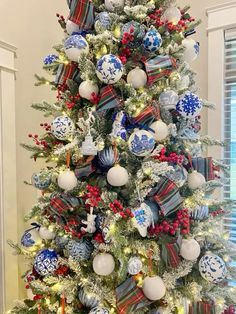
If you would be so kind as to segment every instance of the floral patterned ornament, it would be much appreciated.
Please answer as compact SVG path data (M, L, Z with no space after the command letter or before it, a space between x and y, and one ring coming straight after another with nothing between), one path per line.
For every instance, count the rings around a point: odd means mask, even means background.
M186 118L193 118L197 116L200 112L202 109L202 103L198 96L190 92L186 92L179 101L176 106L176 109L180 115Z
M99 60L98 60L96 68L96 73L99 79L103 82L107 84L113 84L120 80L123 74L123 66L119 58L114 55L110 54L104 56Z
M126 122L127 117L123 110L119 112L115 113L113 117L112 133L110 134L112 138L121 138L122 140L126 140L127 138L127 132L124 126Z
M139 131L136 131L130 136L128 145L130 150L134 155L143 157L149 155L152 151L154 148L155 144L155 140L151 133L147 132L149 131L141 130L137 130Z
M144 38L143 43L145 50L152 52L154 52L158 50L161 47L162 43L162 39L160 34L155 30L151 30L147 32Z
M135 228L137 228L139 232L142 237L146 237L147 235L147 229L152 225L154 225L153 214L151 209L147 204L143 203L139 206L139 207L133 210L132 211L132 212L134 216L133 221Z

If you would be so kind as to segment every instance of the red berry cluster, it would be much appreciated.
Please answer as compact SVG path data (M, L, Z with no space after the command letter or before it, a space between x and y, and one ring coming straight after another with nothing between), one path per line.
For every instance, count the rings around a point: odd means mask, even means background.
M91 95L90 102L96 105L98 104L101 98L99 95L95 95L97 94L93 92Z
M130 209L126 208L125 210L123 206L120 202L121 201L115 200L114 202L109 204L109 206L111 209L115 214L119 214L122 218L126 219L131 218L135 217L134 216Z
M99 232L95 234L93 238L96 242L101 244L104 243L104 239L102 233Z
M87 207L94 207L98 206L98 205L101 201L101 192L99 188L95 186L87 185L87 191L83 196L83 198L89 206Z
M55 275L61 276L65 276L69 273L70 269L68 266L64 265L60 265L56 271L55 270Z
M225 311L221 314L235 314L236 312L236 310L233 305L232 305L227 308L229 309L223 310Z
M125 64L127 62L127 58L131 56L132 54L131 50L127 47L126 47L124 48L123 48L119 56L120 61L121 59L122 64Z
M131 26L128 32L124 32L121 42L124 45L130 44L129 43L134 41L134 28L135 27Z
M74 96L69 96L69 98L70 100L65 102L67 108L69 109L73 109L76 105L76 103L80 100L80 96L78 92L78 94Z
M79 226L79 222L75 219L73 219L71 218L67 223L67 224L68 225L64 226L64 230L65 232L70 234L74 237L77 237L78 239L82 238L82 237L84 234L84 232L79 231L78 233L77 228Z
M38 294L34 295L34 296L33 300L35 301L43 299L43 295Z
M173 222L169 222L165 219L160 223L155 225L154 227L150 227L149 229L149 233L151 236L158 235L163 234L161 233L169 234L173 236L177 233L178 230L180 230L181 234L185 235L189 234L190 230L190 221L189 216L188 209L185 209L178 211L176 217Z
M225 210L221 209L214 211L209 214L214 217L221 215L224 215L225 214Z
M29 138L33 138L34 141L37 146L41 146L39 145L43 146L44 149L47 149L48 148L48 144L47 141L43 140L41 140L39 139L39 135L35 134L36 135L30 134L28 134L28 136Z
M40 126L44 128L42 129L44 129L48 132L50 133L51 129L51 125L47 123L41 123Z
M168 156L166 156L166 148L162 148L162 149L159 154L160 155L152 157L156 160L159 160L161 162L170 162L180 164L182 164L184 160L184 156L182 155L177 155L176 153L172 153Z

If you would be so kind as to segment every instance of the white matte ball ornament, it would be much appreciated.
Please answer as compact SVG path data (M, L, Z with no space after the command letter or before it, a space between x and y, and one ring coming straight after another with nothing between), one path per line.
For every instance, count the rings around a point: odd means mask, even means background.
M169 90L165 91L160 94L159 101L161 105L162 106L166 108L164 109L175 109L178 102L179 98L178 94L174 91L172 90Z
M93 269L95 273L101 276L107 276L111 274L114 271L115 267L115 263L114 259L112 255L107 253L103 253L95 256L95 257L93 260Z
M200 246L198 242L194 239L183 239L182 242L180 250L180 255L185 259L189 261L193 261L197 259L199 256L201 252Z
M120 10L124 8L125 1L123 0L105 0L105 8L109 11L111 12L115 10L116 9Z
M51 130L54 136L59 140L67 140L72 136L75 129L75 126L72 120L67 116L60 116L56 118L55 118L51 125Z
M88 43L84 37L80 35L76 34L74 34L66 39L64 45L65 53L70 61L78 62L78 58L83 54L86 54L86 56L89 52L89 47Z
M79 25L78 25L70 20L67 20L66 25L66 30L69 35L73 35L71 34L76 33L80 31L80 29Z
M194 190L202 187L206 182L205 177L200 173L196 171L194 171L188 175L188 185L190 189Z
M180 21L181 17L181 13L180 10L176 7L170 7L166 9L164 13L163 18L169 22L174 23L172 24L176 24Z
M129 259L128 264L128 273L131 275L137 275L142 270L143 264L142 266L142 261L137 257L133 257Z
M137 67L129 72L127 78L127 83L132 85L132 87L136 89L141 88L145 86L147 82L147 75L145 71Z
M199 263L199 270L203 278L208 281L216 284L224 280L227 274L227 271L225 263L220 257L216 255L211 253L208 253L202 257Z
M156 301L161 299L165 296L166 290L166 289L165 285L163 281L159 276L154 276L156 277L146 277L144 280L143 286L142 289L144 293L144 294L148 299L152 301Z
M117 187L123 186L128 183L129 178L127 170L119 165L116 165L110 169L107 174L107 180L110 185Z
M68 169L59 174L58 179L58 186L62 189L66 191L69 191L73 189L77 186L77 179L73 171L71 171Z
M198 55L199 55L200 49L199 43L194 40L189 38L185 38L182 42L182 46L183 45L185 49L183 53L183 57L184 61L188 62L189 63L197 59Z
M86 99L89 100L91 99L93 92L96 96L98 94L99 90L98 85L93 83L92 81L87 80L82 82L79 87L79 94L81 97Z
M50 231L48 228L44 227L40 227L39 232L40 237L45 240L53 240L55 237L56 236L54 232Z
M150 125L150 130L151 128L154 132L153 135L155 140L158 142L165 140L168 137L169 133L168 126L162 121L160 120L155 122Z

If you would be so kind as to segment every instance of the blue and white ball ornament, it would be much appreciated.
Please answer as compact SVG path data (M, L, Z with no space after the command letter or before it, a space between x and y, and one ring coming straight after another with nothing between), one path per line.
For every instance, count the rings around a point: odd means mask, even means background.
M40 245L42 241L41 236L40 238L39 231L40 225L36 224L38 223L33 223L31 228L25 231L21 238L21 245L27 248L33 247L35 245Z
M110 14L106 12L102 12L98 14L95 19L95 28L97 23L100 23L103 28L107 30L110 30L111 28L111 20L109 15Z
M54 63L54 62L58 60L58 56L54 55L55 54L51 54L47 56L46 56L43 61L44 63L44 65L50 65Z
M208 218L209 216L209 207L205 205L206 206L202 205L198 205L198 206L193 209L192 209L190 214L192 219L194 220L201 221Z
M142 261L137 257L133 257L129 259L128 264L128 273L131 275L136 275L141 272L143 265L142 266Z
M34 173L31 178L31 182L34 187L40 190L45 190L50 186L51 182L51 173L45 170L43 170L38 173Z
M198 96L188 91L182 96L176 106L176 109L179 114L185 118L193 118L197 116L201 111L203 106L201 101Z
M128 141L129 150L135 155L137 156L144 157L150 154L153 150L155 146L155 140L152 134L149 132L145 130L136 130L130 137Z
M82 304L86 307L89 308L93 308L99 305L99 299L96 294L91 293L87 293L84 288L81 288L79 292L79 299Z
M78 62L78 58L83 54L86 54L86 56L89 52L89 47L88 43L84 37L80 35L74 34L66 39L64 45L65 53L70 61Z
M92 309L91 310L89 313L90 314L108 314L110 313L109 310L103 307L98 307L100 306L96 307Z
M146 50L150 52L155 52L161 47L162 43L162 38L159 32L153 29L147 32L143 40L143 44L145 49Z
M87 239L82 239L78 241L72 240L68 242L67 247L66 246L69 256L70 256L76 261L81 261L88 260L90 257L93 251L93 246L91 242Z
M199 270L202 277L206 280L210 282L212 282L216 284L224 280L227 274L227 271L225 263L222 258L216 255L211 253L208 253L202 257L199 263Z
M74 35L72 34L77 33L81 30L79 25L75 23L70 20L67 20L66 25L66 30L69 35Z
M58 256L56 252L54 250L50 249L42 249L36 256L34 262L34 267L37 273L42 276L46 276L51 274L55 272L57 270L58 266Z
M134 49L138 47L142 44L143 39L145 35L145 26L135 21L131 21L123 25L121 32L122 38L125 32L126 33L132 34L132 35L134 38L134 40L129 42L127 45L128 48ZM132 33L131 31L132 29Z
M55 239L55 243L58 248L60 249L64 249L68 243L69 242L69 238L62 236L64 237L59 237L58 235Z
M112 147L108 147L110 148L106 148L99 152L98 153L98 163L101 168L105 170L109 169L114 165L117 160L117 156L116 156L114 151Z
M123 74L123 67L122 63L119 58L114 55L110 54L106 54L102 58L98 60L96 68L96 73L99 80L107 84L113 84L120 80Z
M52 122L51 127L52 134L59 140L67 140L71 138L74 132L75 128L75 126L73 122L69 117L65 115L66 116L60 116L58 117Z
M185 49L183 53L183 60L189 63L197 59L198 56L200 52L200 47L199 43L194 40L190 38L186 38L182 41L182 45L183 45Z

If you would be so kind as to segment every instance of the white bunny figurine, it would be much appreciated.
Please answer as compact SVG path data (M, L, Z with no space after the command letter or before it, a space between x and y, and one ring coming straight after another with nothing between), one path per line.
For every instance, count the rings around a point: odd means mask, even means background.
M90 213L91 214L87 214L87 222L86 220L82 220L82 223L86 225L86 227L82 227L81 230L81 231L93 234L96 230L95 222L96 216L97 215L93 215L93 209L91 206Z

